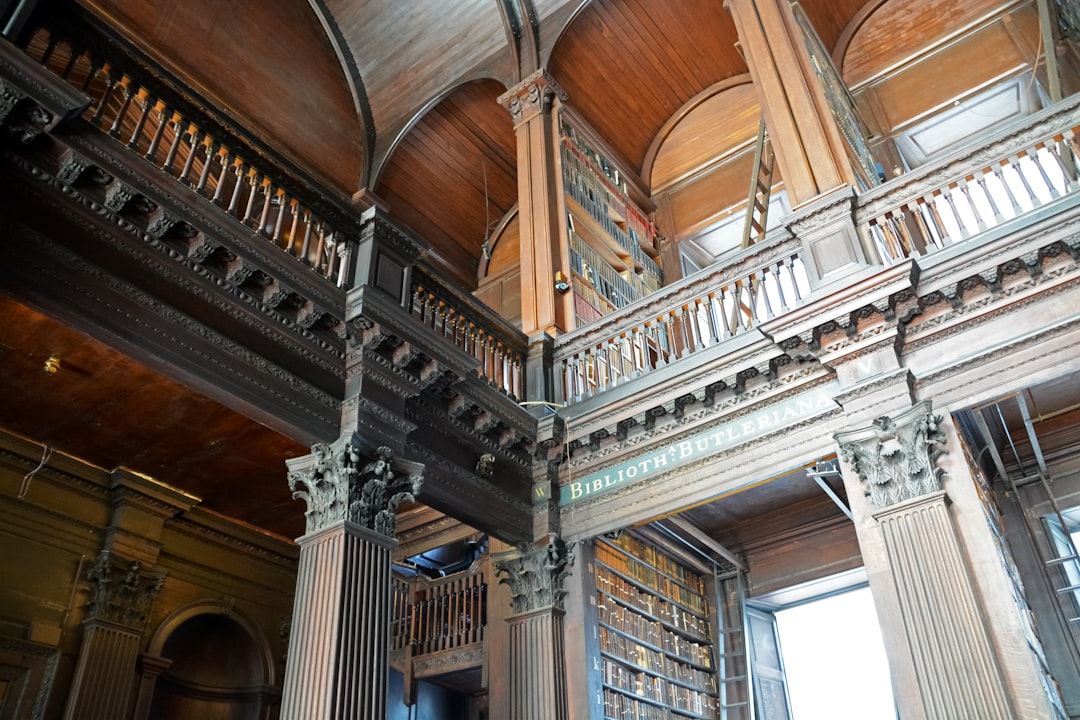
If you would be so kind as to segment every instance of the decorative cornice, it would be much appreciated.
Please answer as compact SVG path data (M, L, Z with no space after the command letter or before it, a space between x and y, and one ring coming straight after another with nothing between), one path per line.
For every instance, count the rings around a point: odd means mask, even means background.
M941 479L944 469L935 467L937 459L945 452L935 447L945 442L944 432L938 427L943 417L932 414L930 401L924 401L894 417L883 416L876 419L871 427L834 434L841 457L860 478L873 505L879 509L941 490Z
M556 97L565 102L569 96L545 69L540 68L525 78L519 83L498 97L497 101L508 109L512 116L515 126L527 121L539 114L549 112Z
M543 609L563 609L563 599L567 592L563 587L564 581L568 575L573 561L573 554L561 539L552 535L542 540L540 544L531 546L523 544L514 551L492 555L493 566L496 576L502 576L499 582L510 587L512 610L517 615Z
M417 471L421 467L413 463L403 474L392 467L393 451L381 445L364 461L365 452L358 434L340 436L333 444L313 444L311 455L288 461L288 482L294 498L303 498L307 503L307 533L311 534L339 522L348 521L390 538L394 535L395 514L398 504L404 501L413 501L422 484L422 477Z
M87 572L87 578L92 585L92 598L90 602L88 620L112 622L138 632L143 630L155 597L164 585L165 573L159 570L144 570L140 562L125 563L112 557L108 551L103 551L90 566Z

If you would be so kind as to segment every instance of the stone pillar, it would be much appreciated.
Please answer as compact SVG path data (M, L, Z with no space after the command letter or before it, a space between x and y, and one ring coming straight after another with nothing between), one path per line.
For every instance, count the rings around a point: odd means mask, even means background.
M154 599L164 583L164 573L145 571L139 561L127 562L114 558L109 551L103 551L90 567L87 577L92 586L92 599L64 716L64 720L94 720L129 717L135 683L134 673L147 617Z
M558 294L554 286L557 271L566 279L571 278L568 252L561 241L563 220L558 199L560 189L558 132L551 108L556 98L565 102L567 94L544 69L539 69L497 99L512 114L517 140L517 165L520 236L522 331L528 336L545 331L566 331L572 319L572 293Z
M392 459L392 451L384 445L370 451L355 432L329 445L315 444L311 454L288 462L290 487L295 497L307 500L307 533L298 540L301 550L281 710L281 720L378 720L386 718L386 703L391 591L391 557L396 507L400 502L413 500L421 485L420 465Z
M816 75L801 30L794 17L789 0L726 0L725 5L733 17L740 38L740 46L759 96L770 137L792 206L796 207L843 185L857 185L849 160L843 137L833 117L821 82Z
M563 585L572 557L564 544L556 537L551 535L532 547L524 546L492 558L496 574L504 577L499 581L510 588L513 614L507 619L509 630L509 650L507 718L511 720L566 720L568 716L564 634Z
M958 534L937 463L945 437L940 427L943 418L933 414L927 401L891 417L878 418L870 427L836 434L848 490L875 597L882 618L894 678L905 676L903 665L911 666L916 683L893 684L902 716L946 720L1002 720L1016 717L988 627L989 623L970 571L972 565ZM880 546L884 553L867 551ZM863 533L874 534L868 542Z

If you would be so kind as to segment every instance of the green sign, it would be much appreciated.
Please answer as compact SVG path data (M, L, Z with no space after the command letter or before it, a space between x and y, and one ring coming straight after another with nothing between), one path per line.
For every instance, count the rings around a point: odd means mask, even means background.
M658 449L646 456L629 460L563 485L560 490L560 505L567 505L673 469L749 441L778 431L812 417L826 413L839 407L831 397L836 388L829 385L764 408L738 419L719 424L695 435Z

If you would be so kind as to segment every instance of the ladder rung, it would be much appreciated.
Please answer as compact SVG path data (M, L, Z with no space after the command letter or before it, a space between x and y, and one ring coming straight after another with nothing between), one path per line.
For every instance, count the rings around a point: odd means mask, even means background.
M1047 566L1063 564L1067 562L1080 560L1080 556L1074 555L1069 555L1063 557L1055 558L1044 562Z
M1080 623L1080 617L1073 617L1073 618L1066 619L1068 623Z
M1057 593L1065 593L1080 590L1080 584L1074 584L1061 588L1057 589Z
M728 709L741 707L745 707L748 705L748 701L743 701L734 703L726 704L721 704L722 709Z
M721 677L720 682L724 683L737 682L745 681L747 676L745 674L743 675L734 676L722 678Z

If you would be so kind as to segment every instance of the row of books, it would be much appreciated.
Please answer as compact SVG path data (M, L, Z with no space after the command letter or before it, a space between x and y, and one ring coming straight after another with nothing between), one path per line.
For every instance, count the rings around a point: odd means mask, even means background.
M595 555L597 560L629 578L703 616L707 614L707 606L703 595L673 580L652 567L619 552L601 543L595 543Z
M633 671L615 662L605 662L604 684L609 687L619 688L635 695L648 698L662 703L667 702L668 695L667 690L668 683L661 677Z
M618 170L602 155L596 151L576 133L573 127L563 122L562 127L562 142L585 167L574 169L596 181L592 186L605 194L607 200L621 217L625 217L630 233L634 240L650 247L655 245L655 226L630 198L625 179L621 178Z
M701 574L687 568L677 561L631 534L623 531L617 537L603 540L609 542L627 553L657 568L669 576L678 580L683 584L700 593L704 594L706 590L705 580Z
M649 670L656 674L663 674L665 665L665 656L658 651L635 642L624 635L602 626L599 628L600 650L633 665Z
M594 576L598 590L607 595L661 620L670 626L703 639L711 637L711 627L708 620L652 593L643 591L628 582L601 564L597 564Z
M671 720L672 716L671 711L667 708L639 701L633 697L605 688L604 693L604 711L605 717L611 720Z
M705 667L711 667L712 649L707 643L698 643L665 629L659 621L648 618L624 606L607 599L603 594L599 592L598 605L599 621L622 632L628 633L649 644L663 649L666 653Z
M598 252L571 230L570 234L569 251L571 269L578 275L582 277L616 308L622 308L653 291L642 282L640 275L630 272L620 273L603 259Z
M642 701L637 698L609 688L604 688L604 717L616 720L684 720L684 716L675 714L668 708ZM717 698L699 693L683 688L676 701L668 704L703 717L717 717L719 706Z
M609 235L633 257L635 263L643 267L647 273L658 279L663 277L661 271L645 248L655 248L655 227L633 203L617 195L592 168L580 149L564 137L562 150L564 189Z

